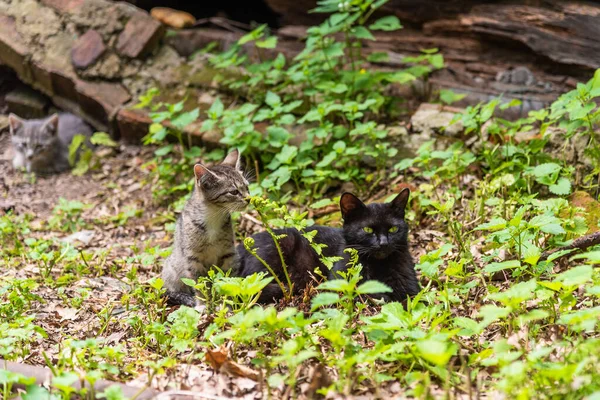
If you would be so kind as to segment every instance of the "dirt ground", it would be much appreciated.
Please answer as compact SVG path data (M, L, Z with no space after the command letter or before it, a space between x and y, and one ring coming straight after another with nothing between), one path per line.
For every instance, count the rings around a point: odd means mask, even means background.
M142 386L148 382L148 375L140 366L139 357L152 359L154 354L135 343L128 321L137 311L125 308L120 300L134 289L127 281L126 276L133 268L137 270L139 282L143 283L159 274L163 260L162 256L150 257L147 253L156 253L172 245L172 233L167 227L174 219L174 212L167 206L159 206L152 198L149 172L143 166L152 156L153 148L123 144L103 155L102 168L78 177L69 173L37 178L33 181L27 175L13 170L9 132L0 135L0 214L11 212L16 215L33 215L31 237L62 241L71 241L78 250L94 255L95 259L87 260L96 269L94 274L54 288L41 284L35 292L42 299L34 305L35 323L48 332L48 339L40 340L23 362L36 365L45 365L44 354L56 363L65 339L104 338L106 345L122 345L134 366L126 374L131 384ZM262 398L261 384L246 378L236 378L223 374L215 373L207 363L196 360L182 360L179 364L153 379L151 386L159 390L189 390L215 397ZM91 206L83 212L82 217L88 224L80 236L49 229L47 225L60 198L80 201ZM413 254L416 258L435 245L442 233L422 229L412 240ZM0 268L0 278L39 278L39 266L24 259L18 268ZM236 225L239 234L253 233L261 228L252 214L244 212ZM127 209L138 209L138 216L130 218L123 224L105 221ZM80 308L71 307L68 300L81 295L88 292ZM253 355L251 351L237 354L237 359L250 361ZM100 316L110 310L111 320L105 327ZM400 390L399 385L391 383L388 389L391 395ZM377 196L385 197L391 193L393 186L388 190L382 189ZM53 279L61 280L61 273L53 273ZM309 382L300 384L308 388ZM124 380L122 376L114 379Z

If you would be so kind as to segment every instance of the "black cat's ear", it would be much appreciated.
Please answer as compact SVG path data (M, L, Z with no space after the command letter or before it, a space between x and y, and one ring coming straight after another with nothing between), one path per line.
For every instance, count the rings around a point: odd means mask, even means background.
M356 215L362 211L366 210L366 206L359 198L354 195L350 193L346 192L341 196L340 201L340 209L343 217L345 221L346 220L354 215Z
M199 163L194 166L194 173L197 181L199 181L204 175L208 174L212 175L216 177L216 175L205 166Z
M410 194L410 190L408 188L404 188L392 201L389 206L396 212L404 218L405 211L409 198Z
M236 149L235 149L230 153L229 153L222 163L223 165L227 165L235 168L240 171L241 165L241 156L240 152Z
M11 135L15 135L16 131L18 131L23 125L23 121L19 117L12 113L10 113L8 118L9 124L9 128Z
M52 134L53 135L57 134L58 130L58 125L59 117L56 113L51 116L48 119L45 125L44 126L48 133Z

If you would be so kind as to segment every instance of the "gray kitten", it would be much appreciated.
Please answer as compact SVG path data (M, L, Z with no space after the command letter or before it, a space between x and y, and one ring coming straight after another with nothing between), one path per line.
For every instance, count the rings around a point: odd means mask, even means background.
M53 114L53 115L45 119L34 119L28 120L22 119L13 114L9 114L9 123L12 143L14 151L13 165L15 169L25 168L29 172L44 174L58 173L70 169L68 158L70 144L75 135L82 134L89 138L92 134L92 130L85 122L75 115L67 113Z
M176 223L175 238L172 254L166 259L162 273L162 278L167 291L168 303L172 305L182 304L191 307L196 305L193 289L182 282L182 278L196 280L200 276L206 276L209 269L214 265L225 271L230 269L237 263L230 212L244 210L248 203L248 183L240 167L240 154L236 149L226 157L222 163L209 168L201 164L194 165L195 185L191 197L185 205Z

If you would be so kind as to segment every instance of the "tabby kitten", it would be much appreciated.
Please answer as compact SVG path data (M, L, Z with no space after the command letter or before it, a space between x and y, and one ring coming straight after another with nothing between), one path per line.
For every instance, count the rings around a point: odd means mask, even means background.
M340 278L336 272L346 270L349 256L343 250L347 248L353 248L357 250L362 269L363 280L377 280L386 284L392 289L392 293L376 294L372 297L382 298L387 301L401 301L418 293L420 289L414 269L414 264L408 248L408 227L404 219L406 206L411 192L405 188L392 202L366 205L351 193L344 193L339 201L344 223L342 229L319 226L312 226L308 231L316 230L315 242L328 245L323 252L325 256L338 256L343 257L329 273L328 279ZM324 273L328 270L320 261L318 256L300 232L294 229L281 229L274 232L288 235L279 241L296 295L306 287L311 279L310 275L317 266ZM272 267L280 279L285 280L280 259L272 238L264 231L253 236L258 255ZM268 272L260 262L240 245L237 249L240 264L239 269L239 276L248 276L256 272ZM258 302L266 303L282 297L283 293L276 283L271 283L262 292Z
M75 135L82 134L89 138L92 134L92 130L85 122L75 115L67 113L54 114L46 119L34 119L28 120L22 119L13 114L9 114L9 122L12 144L14 149L13 168L18 169L24 168L28 172L34 172L40 174L49 174L62 172L69 169L69 146ZM92 147L88 141L88 147Z
M240 153L235 150L226 157L222 163L209 168L201 164L194 165L195 185L191 197L185 205L176 223L175 238L172 254L166 259L162 273L169 304L174 305L182 304L191 307L197 305L193 289L182 282L182 278L196 280L200 276L204 276L214 264L224 270L230 269L235 263L235 252L230 212L243 210L248 204L248 181L244 176L240 166Z

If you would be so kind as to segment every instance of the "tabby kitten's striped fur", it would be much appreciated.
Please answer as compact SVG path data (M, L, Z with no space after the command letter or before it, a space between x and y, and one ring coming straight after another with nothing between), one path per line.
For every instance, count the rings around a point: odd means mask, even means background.
M175 239L172 253L166 260L162 273L169 304L174 305L181 304L193 307L197 304L193 289L182 282L182 278L195 280L200 276L205 276L210 268L215 265L224 270L228 270L234 266L236 258L230 212L244 210L248 203L248 181L244 176L240 166L240 153L234 149L222 163L209 168L201 164L196 164L194 168L195 184L192 195L185 205L176 223Z

